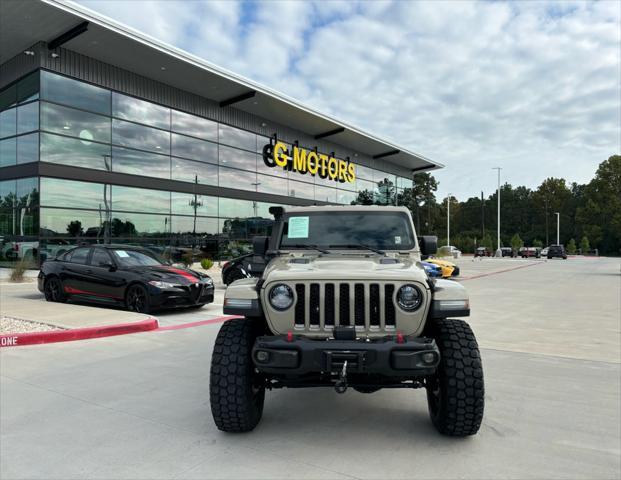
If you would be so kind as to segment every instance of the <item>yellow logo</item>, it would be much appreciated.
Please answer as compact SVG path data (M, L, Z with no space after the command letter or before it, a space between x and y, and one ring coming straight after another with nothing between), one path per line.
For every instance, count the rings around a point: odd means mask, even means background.
M292 146L292 151L289 151L285 143L276 141L274 145L270 144L264 146L263 151L263 157L265 165L273 168L280 167L285 170L291 171L295 171L302 174L308 173L313 176L318 176L324 179L328 178L341 183L353 183L356 177L355 172L355 165L345 160L335 158L328 155L296 146Z

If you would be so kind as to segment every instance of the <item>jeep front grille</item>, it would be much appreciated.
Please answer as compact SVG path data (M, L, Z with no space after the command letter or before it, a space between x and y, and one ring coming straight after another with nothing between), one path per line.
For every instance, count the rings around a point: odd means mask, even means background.
M394 330L396 323L396 314L394 300L395 285L388 283L320 283L295 283L295 290L297 298L295 306L295 325L297 329L328 330L337 325L355 325L358 330Z

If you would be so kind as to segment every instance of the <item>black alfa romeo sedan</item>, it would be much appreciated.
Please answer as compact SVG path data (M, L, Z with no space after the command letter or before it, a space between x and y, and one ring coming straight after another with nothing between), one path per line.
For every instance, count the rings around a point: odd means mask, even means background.
M121 305L132 311L146 313L157 309L183 307L198 308L214 301L214 284L209 276L184 268L178 268L168 264L159 259L149 250L133 246L112 245L77 246L57 258L43 262L38 278L38 289L45 294L46 301L64 302L70 297L82 301L95 302L99 304Z

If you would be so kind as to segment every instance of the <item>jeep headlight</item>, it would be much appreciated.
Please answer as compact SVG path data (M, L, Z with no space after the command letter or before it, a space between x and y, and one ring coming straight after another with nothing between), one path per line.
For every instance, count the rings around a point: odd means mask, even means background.
M288 286L284 284L278 284L272 288L269 292L268 298L271 305L274 309L282 311L290 308L293 303L293 293L292 289Z
M405 311L410 312L414 311L419 308L422 303L423 296L419 288L413 285L407 284L409 285L404 285L398 290L397 295L397 302L400 308Z

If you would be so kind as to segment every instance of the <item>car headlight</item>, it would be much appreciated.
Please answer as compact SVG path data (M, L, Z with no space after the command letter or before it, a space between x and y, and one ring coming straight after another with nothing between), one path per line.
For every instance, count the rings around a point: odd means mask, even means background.
M268 296L271 306L277 310L285 310L289 308L293 303L293 293L292 289L288 286L284 284L278 284L271 289Z
M202 283L208 286L209 286L213 285L213 281L210 277L206 277L201 280Z
M398 291L397 296L397 302L400 308L405 311L411 312L419 308L422 303L423 296L419 288L413 285L403 285Z
M153 280L148 282L151 285L157 288L163 289L170 288L175 288L180 286L178 285L167 282Z

